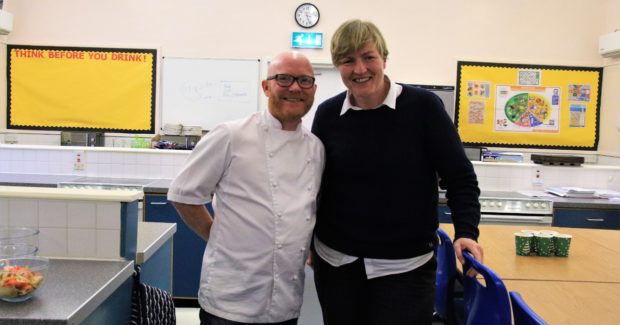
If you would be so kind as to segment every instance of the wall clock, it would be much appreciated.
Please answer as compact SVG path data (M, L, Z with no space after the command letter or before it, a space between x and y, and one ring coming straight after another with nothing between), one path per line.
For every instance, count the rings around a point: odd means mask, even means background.
M310 3L303 3L296 8L294 15L295 20L300 27L306 28L310 28L316 26L319 20L320 16L319 10L314 4Z

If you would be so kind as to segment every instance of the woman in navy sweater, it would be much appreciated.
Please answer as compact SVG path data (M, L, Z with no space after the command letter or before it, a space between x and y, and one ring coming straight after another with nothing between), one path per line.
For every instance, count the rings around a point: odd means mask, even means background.
M436 262L433 253L437 240L438 176L446 193L455 229L454 245L459 259L464 248L482 262L483 252L477 241L480 212L478 183L473 167L466 156L457 132L440 99L430 92L391 81L384 73L388 52L383 36L373 23L352 19L341 25L332 37L331 46L332 61L339 71L347 91L328 99L317 108L312 130L325 144L326 162L319 199L314 242L314 260L315 282L326 325L363 324L432 324Z

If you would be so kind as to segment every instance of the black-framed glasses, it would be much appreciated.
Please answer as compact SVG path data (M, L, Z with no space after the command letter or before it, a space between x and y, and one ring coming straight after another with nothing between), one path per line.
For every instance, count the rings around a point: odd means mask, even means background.
M296 77L286 74L275 74L277 75L269 76L265 79L270 80L275 80L278 85L282 87L290 87L296 80L300 88L308 89L313 87L315 82L315 78L311 76L304 75Z

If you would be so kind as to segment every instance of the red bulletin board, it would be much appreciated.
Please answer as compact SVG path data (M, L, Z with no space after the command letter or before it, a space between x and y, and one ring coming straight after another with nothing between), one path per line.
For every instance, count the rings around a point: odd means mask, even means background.
M455 123L464 144L474 146L519 147L576 150L596 150L598 145L600 101L603 68L512 64L458 61L455 112Z
M7 129L18 129L77 130L128 133L154 133L156 62L157 54L155 49L133 49L7 45Z

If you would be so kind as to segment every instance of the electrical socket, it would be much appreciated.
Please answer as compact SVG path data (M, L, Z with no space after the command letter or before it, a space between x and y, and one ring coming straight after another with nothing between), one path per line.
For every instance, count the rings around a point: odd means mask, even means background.
M542 175L542 173L540 169L536 169L534 174L532 178L532 186L536 188L542 188L544 185L544 181Z

